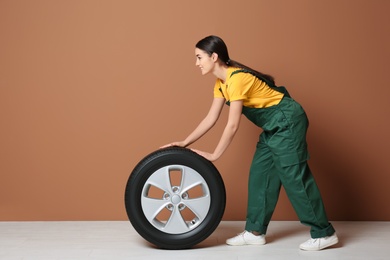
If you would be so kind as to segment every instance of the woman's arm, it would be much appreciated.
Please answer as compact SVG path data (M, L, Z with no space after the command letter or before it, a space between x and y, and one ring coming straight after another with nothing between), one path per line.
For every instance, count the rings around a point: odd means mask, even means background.
M215 161L220 157L230 144L233 138L239 127L241 116L243 103L242 99L237 101L230 102L230 106L228 120L220 140L216 148L213 153L209 153L193 149L196 152L207 159L211 161Z
M224 104L226 99L222 98L214 98L212 104L208 113L206 116L195 129L184 141L174 142L166 145L161 148L172 146L178 146L185 147L193 143L203 136L206 133L214 126L220 115Z

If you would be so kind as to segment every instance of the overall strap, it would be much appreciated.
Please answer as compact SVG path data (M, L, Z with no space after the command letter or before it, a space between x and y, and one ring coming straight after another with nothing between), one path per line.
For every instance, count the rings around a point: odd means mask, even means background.
M260 75L258 75L251 71L244 69L239 69L241 70L237 70L231 73L230 77L231 77L235 74L240 73L247 73L251 74L267 84L270 88L274 89L274 90L284 94L286 97L290 97L290 96L287 90L284 86L277 86L273 83Z

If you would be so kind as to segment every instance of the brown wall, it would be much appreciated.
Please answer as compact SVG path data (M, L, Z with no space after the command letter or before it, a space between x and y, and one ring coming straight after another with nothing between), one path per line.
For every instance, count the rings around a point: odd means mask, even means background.
M166 143L184 138L193 129L206 113L212 98L213 76L202 77L195 66L194 45L199 39L210 34L219 35L227 42L232 58L275 76L279 85L286 85L291 93L305 108L311 121L308 139L312 157L310 163L321 190L331 220L390 220L389 193L390 174L389 153L390 141L389 100L390 20L388 14L390 2L385 0L318 0L244 0L239 2L201 0L195 1L170 0L162 1L103 1L1 0L0 9L0 220L126 220L123 197L128 176L137 162L146 155ZM243 220L245 216L248 169L260 131L245 119L230 148L216 164L224 178L228 194L225 220ZM226 107L220 123L193 147L211 151L218 141L227 116ZM296 220L296 216L283 191L274 216L274 220Z

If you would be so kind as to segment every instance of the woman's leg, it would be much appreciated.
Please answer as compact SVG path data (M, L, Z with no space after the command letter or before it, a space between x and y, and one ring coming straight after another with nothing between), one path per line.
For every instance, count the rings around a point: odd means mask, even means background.
M310 226L311 238L317 238L331 236L335 231L332 225L328 221L324 205L318 187L306 161L292 165L283 167L280 172L280 176L287 195L301 222L303 224Z
M263 140L266 138L261 138L261 141L258 143L256 151L254 155L250 170L248 185L248 201L246 223L245 230L250 231L255 231L261 234L266 234L267 229L279 197L281 183L278 175L275 170L274 165L273 158L270 150Z
M299 106L293 106L297 103L290 103L293 105L284 107L281 110L286 117L287 127L282 129L275 134L273 136L268 143L274 154L274 161L279 177L294 208L299 218L302 223L311 226L311 234L312 238L318 238L332 235L336 231L328 221L322 199L318 187L307 163L308 155L306 140L306 136L308 125L308 121L305 113L301 113L296 116L293 111L302 111Z

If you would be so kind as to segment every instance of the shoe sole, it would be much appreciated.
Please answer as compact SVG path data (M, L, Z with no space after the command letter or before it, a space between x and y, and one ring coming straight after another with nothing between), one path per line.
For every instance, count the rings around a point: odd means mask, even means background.
M266 244L266 242L250 243L245 243L243 244L239 243L241 244L236 243L238 244L234 243L230 243L226 242L227 245L232 246L237 246L252 245L262 245Z

